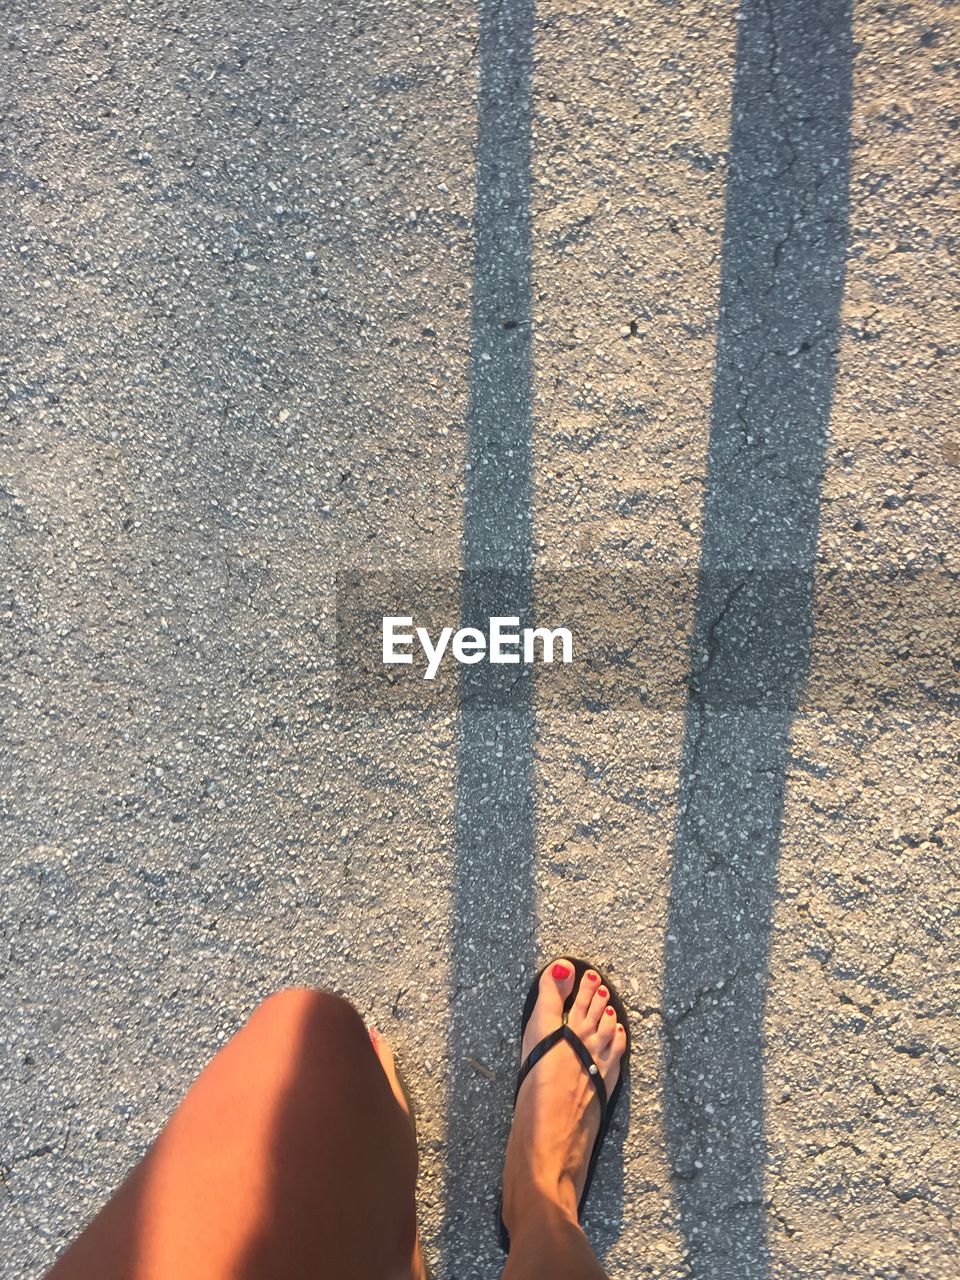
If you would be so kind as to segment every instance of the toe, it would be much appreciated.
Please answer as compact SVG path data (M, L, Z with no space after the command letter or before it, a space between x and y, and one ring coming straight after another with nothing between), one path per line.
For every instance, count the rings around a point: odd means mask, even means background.
M571 960L558 958L546 966L540 976L538 984L538 995L522 1041L521 1051L524 1058L531 1050L535 1044L561 1024L564 1004L573 989L575 971Z
M594 969L588 969L581 980L576 999L573 1008L573 1012L580 1021L586 1019L589 1009L597 988L600 984L599 974Z
M591 1028L597 1028L606 1008L608 1007L609 993L606 987L601 983L595 991L586 1016L586 1021Z
M372 1025L367 1031L372 1045L380 1061L388 1072L393 1068L394 1057L391 1045Z
M558 958L549 964L544 970L540 980L538 1004L542 1012L561 1017L564 1003L572 990L575 970L572 962L564 958Z
M605 1052L614 1041L617 1025L615 1009L608 1003L599 1020L597 1031L598 1042L601 1052Z

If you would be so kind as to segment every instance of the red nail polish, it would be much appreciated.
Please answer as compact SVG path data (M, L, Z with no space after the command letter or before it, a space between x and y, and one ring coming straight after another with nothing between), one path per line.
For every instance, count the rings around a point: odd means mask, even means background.
M604 1012L609 1016L614 1016L615 1012L612 1006L608 1006Z
M599 981L599 977L595 972L589 971L586 976L588 980L592 983Z
M569 967L563 964L558 963L553 966L551 973L554 980L561 981L568 977L570 973Z
M598 988L597 993L600 997L604 999L608 997L608 992L606 988L602 986Z

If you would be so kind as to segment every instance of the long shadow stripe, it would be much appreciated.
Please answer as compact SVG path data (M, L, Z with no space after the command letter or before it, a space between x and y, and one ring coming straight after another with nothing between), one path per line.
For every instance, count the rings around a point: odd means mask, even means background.
M694 1277L757 1280L770 1272L766 1222L762 1025L792 709L807 670L821 481L834 381L846 245L852 50L850 0L743 0L740 13L700 576L667 927L664 988L664 1075L667 1141L680 1222Z
M533 712L528 668L491 666L464 667L461 678L452 916L452 1008L449 1042L450 1071L445 1175L446 1209L443 1241L447 1275L458 1280L490 1275L496 1264L494 1208L510 1106L520 1000L532 968L534 947L532 750ZM531 0L481 0L479 7L479 87L474 230L475 246L463 551L462 626L483 626L490 615L515 616L528 623L531 599L531 383L530 153L533 11Z

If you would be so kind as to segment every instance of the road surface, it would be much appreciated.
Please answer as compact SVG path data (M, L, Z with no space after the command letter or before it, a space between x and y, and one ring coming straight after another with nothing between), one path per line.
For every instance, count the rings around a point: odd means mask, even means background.
M11 1276L38 1277L143 1151L195 1073L268 991L318 983L345 993L395 1045L420 1113L422 1237L438 1276L467 1280L499 1274L492 1212L514 1071L519 1003L537 959L583 953L610 967L631 1006L635 1037L629 1102L592 1198L587 1225L612 1278L957 1277L957 715L944 691L844 694L888 632L883 571L910 572L934 615L906 630L896 661L909 665L924 627L947 665L959 522L956 14L932 0L888 4L817 0L436 3L209 0L44 7L17 0L5 7L2 518L3 1118L1 1248ZM486 568L512 573L498 600L527 612L540 574L554 574L559 609L593 600L617 639L601 693L525 683L504 707L454 693L392 702L372 685L344 699L336 659L336 574L469 575L447 621L484 609ZM788 698L758 707L734 691L758 664ZM772 629L762 592L784 572L792 593ZM825 617L818 584L833 581L847 604Z

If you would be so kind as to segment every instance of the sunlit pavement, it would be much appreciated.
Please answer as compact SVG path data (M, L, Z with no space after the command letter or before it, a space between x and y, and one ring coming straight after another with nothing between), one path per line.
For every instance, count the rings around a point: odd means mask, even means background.
M944 575L958 568L956 180L955 19L942 5L810 2L558 4L154 3L7 8L3 468L3 1041L3 1254L12 1275L37 1278L144 1149L201 1065L270 989L311 982L344 992L395 1044L419 1111L424 1246L440 1278L497 1275L493 1203L512 1086L519 1007L535 962L554 953L587 955L610 967L634 1015L631 1099L591 1200L588 1227L612 1277L938 1277L957 1275L957 724L940 693L845 694L892 624L880 574L908 567L939 610ZM337 695L334 583L337 571L520 568L528 591L530 563L598 594L636 582L644 641L623 647L603 695L552 696L546 680L507 708ZM727 571L790 570L802 589L784 628L751 651L778 671L792 645L811 693L770 711L711 701L709 681L748 665L736 635L758 625ZM862 607L826 618L821 586L837 578L861 588ZM661 581L704 573L679 612ZM650 668L671 697L643 699ZM908 665L918 637L907 627L897 660Z

